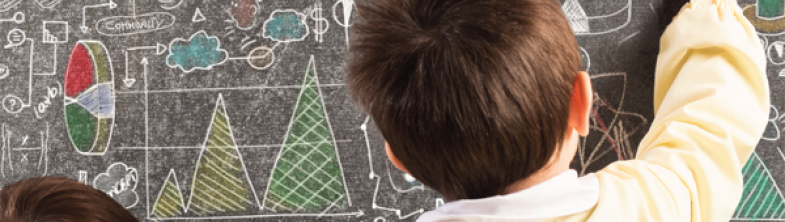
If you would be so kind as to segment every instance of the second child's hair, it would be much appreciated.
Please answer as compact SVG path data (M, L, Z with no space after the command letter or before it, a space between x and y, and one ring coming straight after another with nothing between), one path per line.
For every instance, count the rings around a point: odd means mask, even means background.
M108 195L84 184L69 178L48 176L29 179L11 184L0 190L0 222L139 222L132 214Z
M557 0L361 0L356 2L358 16L352 26L346 82L352 98L372 117L396 156L415 178L451 200L483 198L504 193L510 185L545 167L566 136L573 80L582 67L576 40Z

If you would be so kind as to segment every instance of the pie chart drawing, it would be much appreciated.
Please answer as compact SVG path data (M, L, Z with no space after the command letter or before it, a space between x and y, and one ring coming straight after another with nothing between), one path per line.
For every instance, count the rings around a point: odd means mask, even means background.
M101 42L88 40L78 41L74 47L70 56L66 70L64 85L65 93L64 102L65 106L64 112L69 139L78 152L83 155L103 155L106 151L110 141L114 119L115 100L113 72L111 61L107 49Z

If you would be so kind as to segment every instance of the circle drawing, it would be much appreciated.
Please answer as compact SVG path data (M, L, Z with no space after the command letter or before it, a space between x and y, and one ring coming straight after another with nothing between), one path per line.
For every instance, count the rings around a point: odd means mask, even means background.
M247 61L250 66L255 69L259 70L263 70L269 68L273 63L275 59L275 54L271 49L264 46L259 47L255 48L249 53Z

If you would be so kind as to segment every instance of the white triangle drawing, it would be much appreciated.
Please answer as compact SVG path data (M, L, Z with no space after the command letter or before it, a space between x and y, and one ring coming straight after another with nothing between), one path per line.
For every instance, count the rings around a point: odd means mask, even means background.
M574 33L589 33L590 31L589 23L588 18L586 13L577 0L568 0L562 5L562 9L568 21L568 22Z
M206 18L200 10L199 8L196 8L194 15L192 18L192 22L196 23L197 22L201 22L206 20Z

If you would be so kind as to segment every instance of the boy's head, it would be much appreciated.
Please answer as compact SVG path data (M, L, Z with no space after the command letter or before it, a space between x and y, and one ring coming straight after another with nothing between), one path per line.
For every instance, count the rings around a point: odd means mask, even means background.
M586 90L588 75L580 70L582 65L576 40L556 0L365 0L356 2L358 17L352 28L352 36L346 81L353 99L373 118L389 145L388 153L394 163L428 186L438 191L450 200L482 198L505 193L510 186L550 166L567 140L577 140L577 132L584 135L588 130L588 112L591 92ZM575 98L574 87L581 93ZM575 149L566 155L571 159Z
M47 176L24 180L6 186L0 192L0 222L41 222L45 221L72 222L139 222L132 214L108 195L77 181L68 178Z

